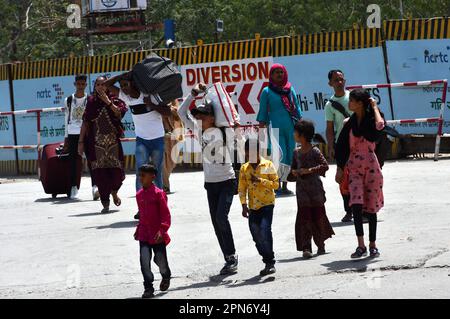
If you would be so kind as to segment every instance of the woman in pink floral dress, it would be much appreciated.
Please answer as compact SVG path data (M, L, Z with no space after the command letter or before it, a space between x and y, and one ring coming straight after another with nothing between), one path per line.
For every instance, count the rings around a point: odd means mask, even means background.
M367 249L365 245L362 216L366 211L369 221L369 236L370 244L369 249L371 257L378 257L380 253L376 245L377 214L384 205L383 190L383 176L378 159L375 153L376 144L385 125L383 117L375 101L366 90L359 89L351 92L349 106L350 110L354 113L346 123L337 143L336 156L338 166L336 181L341 182L343 175L343 168L347 165L348 173L350 200L350 204L353 214L356 233L358 240L358 246L351 258L360 258L367 255Z

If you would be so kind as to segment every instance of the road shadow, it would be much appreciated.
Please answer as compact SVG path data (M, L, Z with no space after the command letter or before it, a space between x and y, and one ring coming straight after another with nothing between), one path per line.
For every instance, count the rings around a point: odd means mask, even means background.
M96 229L100 230L107 229L117 229L132 228L137 226L138 222L139 221L129 221L125 222L119 222L108 225L92 227L88 227L84 229Z
M234 275L235 274L232 274L228 275L220 275L210 276L208 280L204 282L199 282L188 285L172 288L171 287L170 291L180 291L192 289L213 288L213 287L224 286L229 285L233 283L233 280L225 280L229 277Z
M281 263L291 263L303 261L306 261L306 259L300 256L296 257L295 257L287 259L279 259L278 258L277 263L283 264Z
M141 297L134 297L126 298L126 300L142 300L142 301L146 300L150 300L159 299L163 297L169 293L167 292L158 292L160 293L155 293L154 297L146 299L144 299Z
M110 210L110 212L106 214L99 211L100 212L90 213L81 214L73 215L68 216L70 217L88 217L104 215L106 216L107 215L119 212L119 210Z
M346 227L354 227L354 225L353 221L351 222L332 222L330 223L333 228ZM364 220L363 223L364 224L368 224L368 220ZM378 220L377 223L381 223L385 220Z
M87 202L81 199L70 199L66 197L62 197L56 198L48 197L50 198L43 198L37 199L33 202L38 203L51 203L54 205L64 205L71 204Z
M58 198L46 197L48 198L43 198L37 199L33 202L38 203L68 203L73 201L69 199L66 197L62 197Z
M322 266L326 267L329 271L336 272L350 271L359 272L363 272L367 271L369 265L370 265L379 261L378 259L369 257L353 260L347 260L335 261L328 263L322 264Z
M333 228L346 227L352 227L354 226L353 222L332 222L330 223Z
M216 287L223 286L227 288L240 288L238 287L257 285L264 284L275 281L275 276L262 277L258 275L251 278L245 280L239 283L235 284L236 280L231 280L227 279L227 278L236 274L231 274L229 275L222 275L210 276L208 280L204 282L200 282L191 284L190 285L182 286L170 289L170 291L180 291L192 289L212 288Z
M279 259L278 258L277 263L283 264L284 263L291 263L307 261L314 260L318 258L320 258L326 255L330 254L330 252L326 252L326 253L322 255L314 254L313 255L311 258L305 258L301 256L291 258L287 259Z
M239 283L231 285L226 285L227 288L237 288L247 286L257 285L269 283L275 281L275 276L262 277L258 275L251 278L245 280Z

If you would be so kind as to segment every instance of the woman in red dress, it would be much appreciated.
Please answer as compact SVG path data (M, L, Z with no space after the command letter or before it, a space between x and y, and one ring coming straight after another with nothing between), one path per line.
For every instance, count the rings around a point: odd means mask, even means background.
M121 206L121 200L118 196L118 192L125 177L124 170L124 158L123 151L120 139L123 135L123 130L121 121L127 110L125 103L110 93L103 84L106 80L106 77L99 77L96 81L93 95L89 96L83 118L83 123L80 135L79 146L79 154L85 153L92 170L92 177L98 187L103 207L102 213L109 213L110 197L112 194L114 205Z

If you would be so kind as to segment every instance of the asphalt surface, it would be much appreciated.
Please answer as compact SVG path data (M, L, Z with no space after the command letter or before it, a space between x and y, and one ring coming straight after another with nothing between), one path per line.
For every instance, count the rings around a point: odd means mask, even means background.
M209 217L202 172L175 173L172 177L173 193L169 197L173 223L170 233L173 241L168 248L169 262L174 276L171 289L165 294L157 294L158 298L423 298L450 298L450 160L442 160L436 163L429 159L388 162L384 169L386 206L379 215L378 240L381 258L350 261L350 255L357 246L353 225L340 223L343 213L341 199L334 178L335 166L332 166L324 182L327 193L327 213L337 235L326 242L328 254L305 261L295 249L294 226L296 214L296 197L277 198L273 227L275 252L278 261L276 275L264 279L257 276L263 265L251 239L246 219L242 218L238 198L235 199L230 216L240 263L238 274L227 277L217 276L223 262ZM0 187L0 298L139 298L143 290L139 264L138 245L133 238L136 222L132 219L137 210L134 195L134 175L128 175L120 194L124 204L109 215L100 215L101 203L91 201L89 178L83 178L79 201L70 201L62 197L54 200L43 192L40 182L32 179L2 180ZM161 278L154 266L157 282Z

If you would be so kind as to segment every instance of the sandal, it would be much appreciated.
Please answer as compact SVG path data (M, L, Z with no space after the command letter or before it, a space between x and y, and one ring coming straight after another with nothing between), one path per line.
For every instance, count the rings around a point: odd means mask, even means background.
M369 249L371 259L372 258L376 258L380 256L380 252L379 252L378 248L374 247Z
M115 193L112 193L113 199L113 201L116 207L117 205L117 207L121 206L121 200L118 196L116 191Z
M303 253L303 258L305 259L309 259L313 258L313 256L312 252L308 250L304 250Z
M352 259L358 259L364 257L362 256L367 256L367 248L365 247L358 247L354 253L351 256Z

